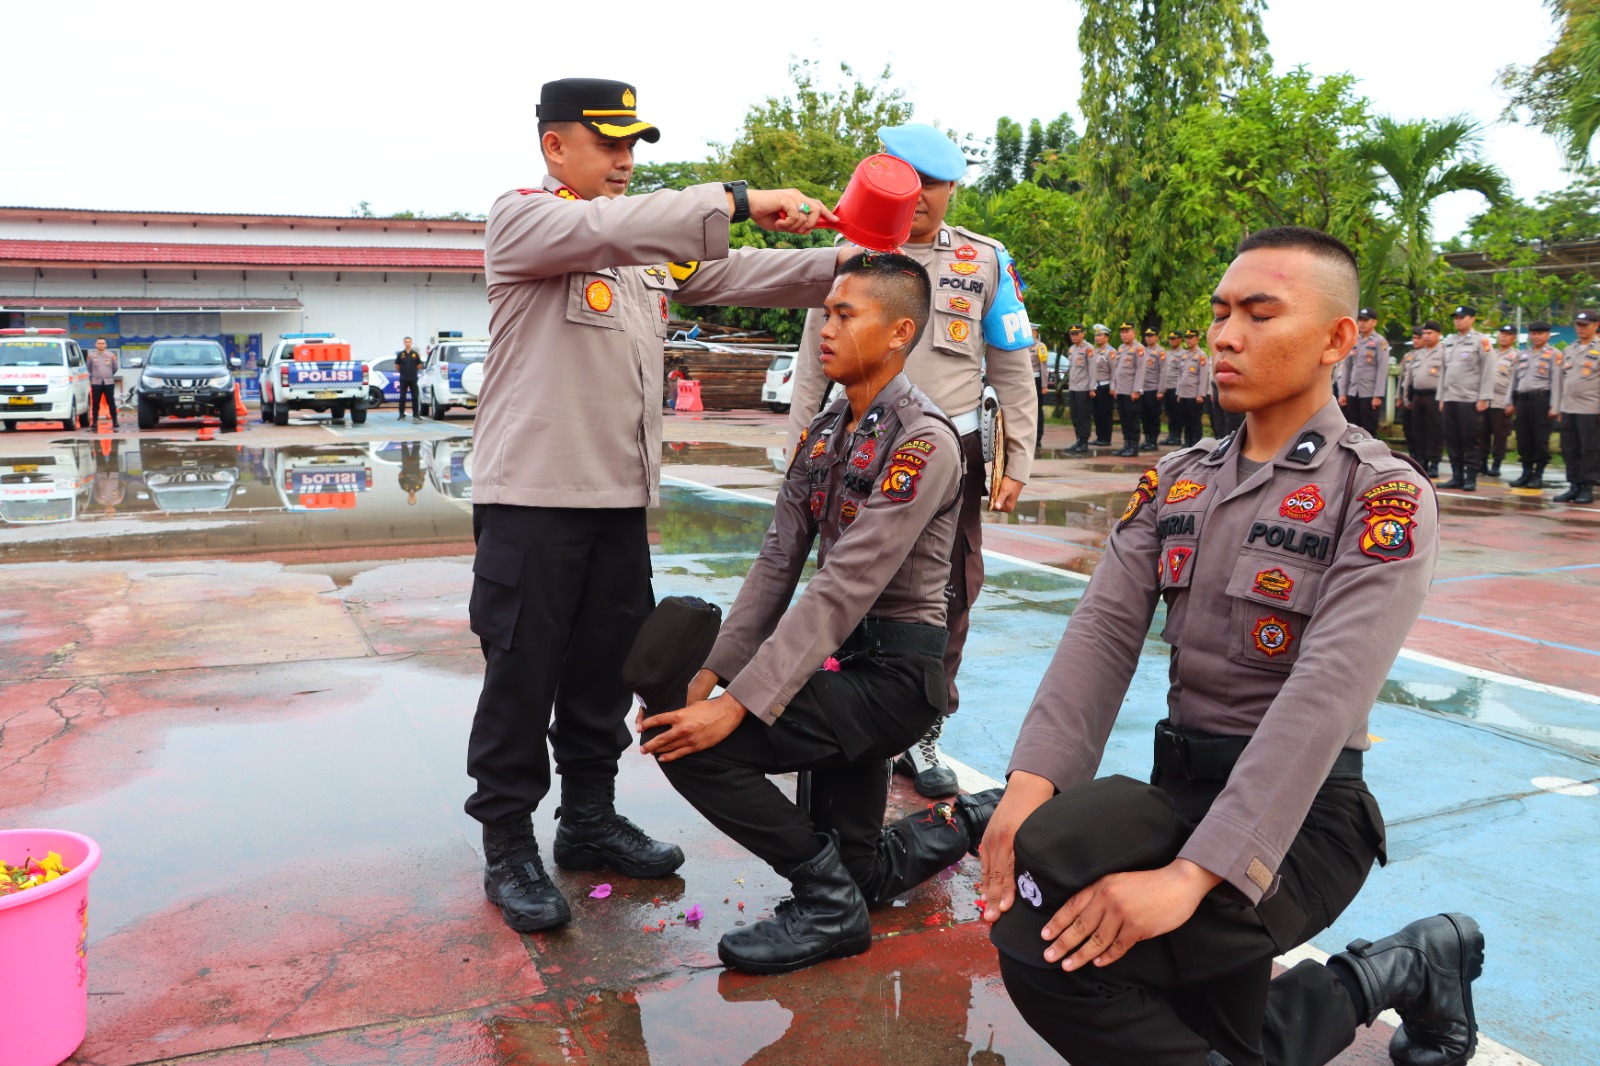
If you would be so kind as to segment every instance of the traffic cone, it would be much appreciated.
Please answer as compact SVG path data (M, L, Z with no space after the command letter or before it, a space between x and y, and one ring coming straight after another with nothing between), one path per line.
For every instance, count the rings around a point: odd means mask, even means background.
M235 385L236 411L241 422L247 419L248 413L242 397L240 384L236 379Z

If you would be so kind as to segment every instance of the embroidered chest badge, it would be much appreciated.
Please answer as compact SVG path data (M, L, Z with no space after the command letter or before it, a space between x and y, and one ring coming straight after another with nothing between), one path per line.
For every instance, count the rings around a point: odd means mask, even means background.
M1386 562L1409 559L1414 552L1414 533L1415 513L1419 505L1420 491L1414 483L1396 480L1383 483L1363 493L1360 499L1368 512L1360 540L1360 550L1370 557Z
M1166 561L1168 573L1171 581L1178 582L1194 552L1193 547L1175 547L1168 549L1166 555Z
M953 320L947 325L947 333L950 340L959 343L965 341L969 335L970 328L965 321Z
M1165 499L1166 503L1171 504L1194 498L1201 494L1207 486L1187 479L1181 479L1170 488Z
M967 314L971 312L972 306L971 302L967 297L961 296L949 296L947 306L950 311L963 314Z
M810 511L813 519L820 520L824 509L827 497L827 492L823 489L819 489L812 492L809 502L810 506Z
M945 264L951 273L963 276L970 276L978 272L981 268L980 264L973 262L966 262L958 261Z
M964 244L955 250L954 254L959 260L968 261L976 260L978 254L976 248L970 244Z
M917 439L905 443L893 453L881 488L883 495L893 502L907 502L915 498L918 479L927 463L927 456L937 449L935 445L925 440Z
M1290 599L1295 582L1282 569L1273 568L1256 573L1253 588L1256 593L1275 599L1286 601Z
M1325 508L1325 502L1316 485L1307 485L1288 494L1280 504L1279 515L1303 522L1310 522Z
M1275 616L1270 615L1257 620L1253 629L1252 635L1256 649L1270 658L1287 651L1294 638L1288 624Z
M814 443L808 456L812 460L819 458L826 452L828 444L828 439L824 436L818 438Z
M610 287L604 280L597 280L588 284L584 291L585 302L590 309L600 313L608 313L613 305L614 297Z
M840 516L841 526L849 526L857 518L859 511L859 503L853 499L846 499L841 503Z
M850 461L852 467L863 470L869 466L875 456L877 442L873 439L868 439L861 444L853 455Z

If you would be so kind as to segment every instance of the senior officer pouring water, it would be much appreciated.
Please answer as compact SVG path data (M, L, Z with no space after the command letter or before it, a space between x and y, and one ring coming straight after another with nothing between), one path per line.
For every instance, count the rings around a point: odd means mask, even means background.
M540 186L510 190L495 201L486 226L486 261L492 335L476 432L474 530L477 546L469 614L487 663L469 744L467 768L478 784L465 809L484 825L486 893L512 928L528 933L569 921L569 908L542 864L529 816L550 790L550 753L563 780L553 856L564 869L610 868L633 877L665 877L684 861L679 847L653 840L612 806L619 754L628 746L630 696L620 681L620 666L653 601L645 508L656 502L660 460L662 368L669 302L814 307L828 292L840 253L832 249L729 252L729 223L748 218L767 228L803 233L833 217L824 205L793 190L755 191L738 182L626 197L638 140L657 141L659 130L638 117L634 87L615 81L565 78L542 86L537 131L548 172Z
M910 124L878 130L886 151L910 163L922 177L922 193L904 252L922 264L932 279L932 321L908 357L906 376L950 416L961 435L967 470L959 530L951 560L949 638L944 660L949 714L956 711L959 701L956 679L968 630L970 609L981 588L983 577L981 509L986 484L979 411L985 377L997 392L1004 418L1005 477L989 509L1010 513L1031 471L1038 416L1033 377L1033 332L1023 304L1022 284L1007 249L995 239L943 223L950 199L968 164L963 153L946 135L930 125ZM798 356L787 443L791 455L801 432L820 409L828 384L819 361L821 317L815 310L808 317ZM897 765L914 776L918 792L932 799L956 793L956 774L940 761L937 743L943 725L940 718Z
M1212 297L1215 377L1224 406L1247 415L1237 434L1173 454L1141 477L1043 680L1013 751L1007 788L982 841L987 910L1007 989L1026 1020L1075 1066L1312 1066L1330 1061L1387 1007L1401 1016L1389 1053L1401 1066L1460 1066L1477 1040L1469 985L1482 970L1484 939L1472 919L1456 914L1427 918L1377 942L1356 941L1325 964L1306 961L1273 980L1273 958L1321 932L1346 908L1386 850L1382 817L1363 780L1370 710L1423 602L1438 550L1437 505L1426 477L1362 428L1348 425L1332 395L1330 370L1355 343L1358 278L1355 258L1344 244L1316 230L1280 226L1247 236ZM1156 726L1151 784L1115 776L1092 781L1160 602L1165 600L1170 667L1165 719Z

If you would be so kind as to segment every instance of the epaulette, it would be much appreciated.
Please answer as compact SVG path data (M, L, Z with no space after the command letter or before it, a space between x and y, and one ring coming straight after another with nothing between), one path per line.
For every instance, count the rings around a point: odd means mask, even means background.
M973 231L961 226L950 226L951 232L960 234L966 239L985 244L996 249L1005 249L1005 243L996 238Z

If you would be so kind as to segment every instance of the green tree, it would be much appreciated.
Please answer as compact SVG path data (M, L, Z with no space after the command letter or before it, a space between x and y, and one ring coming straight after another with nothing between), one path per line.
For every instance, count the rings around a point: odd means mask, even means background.
M1149 0L1083 0L1078 46L1084 62L1081 104L1085 125L1080 154L1083 206L1080 241L1090 271L1092 300L1101 315L1159 325L1168 277L1163 248L1177 235L1163 225L1154 210L1171 157L1168 141L1172 119L1189 106L1214 104L1270 64L1260 18L1264 0L1195 0L1182 4Z
M1453 242L1454 250L1479 251L1498 267L1491 275L1461 280L1481 300L1487 299L1523 310L1528 318L1562 317L1600 298L1600 281L1579 267L1561 268L1550 263L1548 255L1554 245L1572 241L1600 239L1600 168L1582 168L1566 188L1539 196L1533 205L1513 200L1493 207L1472 219L1463 238Z
M1477 191L1495 205L1505 200L1509 182L1496 166L1477 157L1479 142L1477 123L1460 116L1437 121L1398 122L1386 116L1378 119L1372 132L1355 146L1355 158L1380 177L1375 200L1387 209L1395 247L1400 258L1411 319L1420 322L1424 295L1430 291L1429 277L1440 269L1432 235L1433 209L1438 198L1455 191Z
M978 189L987 194L1001 193L1015 186L1026 161L1022 126L1008 117L1003 116L998 119L983 175L977 183Z
M1507 67L1500 75L1501 84L1512 93L1508 114L1514 118L1526 112L1533 124L1561 141L1571 162L1578 163L1586 160L1595 137L1600 133L1600 0L1546 0L1546 5L1562 25L1552 49L1530 67Z

